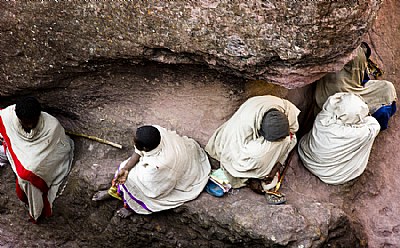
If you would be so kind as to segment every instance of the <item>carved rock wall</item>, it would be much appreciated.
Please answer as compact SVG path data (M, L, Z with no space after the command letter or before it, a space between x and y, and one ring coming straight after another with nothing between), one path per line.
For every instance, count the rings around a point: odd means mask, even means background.
M33 88L45 88L57 85L57 80L77 74L101 70L101 65L115 62L136 63L147 60L176 64L202 64L220 71L251 79L262 79L290 88L301 87L314 81L325 73L340 68L351 57L351 53L360 41L360 37L370 28L382 0L357 1L353 0L316 0L312 1L274 0L257 0L245 1L211 0L187 1L85 1L78 4L67 1L1 1L0 6L0 48L1 66L0 79L7 85L16 86L20 89ZM0 93L9 94L16 91L15 87L2 87Z

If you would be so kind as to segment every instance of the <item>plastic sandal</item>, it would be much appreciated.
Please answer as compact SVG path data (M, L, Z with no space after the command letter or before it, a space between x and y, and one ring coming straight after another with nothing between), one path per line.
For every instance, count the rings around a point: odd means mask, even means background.
M117 187L115 186L113 186L109 188L108 193L109 195L119 200L122 200L121 196L119 195L117 191Z
M266 201L267 199L268 204L273 205L278 205L286 203L286 197L282 195L278 196L279 195L275 194L266 193L265 195Z
M224 191L223 190L220 186L213 182L209 180L205 188L207 193L216 197L222 197L224 195Z

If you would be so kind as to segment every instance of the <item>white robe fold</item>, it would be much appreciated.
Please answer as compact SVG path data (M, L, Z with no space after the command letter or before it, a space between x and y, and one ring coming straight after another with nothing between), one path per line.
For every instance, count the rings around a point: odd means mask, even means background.
M268 175L277 162L284 163L289 153L297 143L295 134L299 127L297 117L300 112L297 107L287 100L268 95L252 97L242 104L232 117L216 130L209 140L205 149L210 156L220 161L221 167L231 175L236 178L262 178ZM288 118L290 131L291 135L280 141L272 142L267 141L259 132L264 114L271 109L276 109L285 114ZM232 187L241 187L240 183L233 183Z
M299 155L305 167L324 182L330 184L341 184L349 181L361 175L366 168L371 149L375 138L379 132L380 126L376 119L368 115L368 106L360 96L349 93L338 93L328 98L322 110L317 116L311 131L301 138L298 148Z
M41 113L38 124L30 133L26 133L22 127L15 113L15 104L0 111L0 132L5 141L7 157L17 177L18 184L17 189L17 194L19 198L27 203L31 217L35 220L42 214L49 217L51 214L53 201L55 200L58 189L61 184L70 171L73 159L73 150L74 146L72 141L65 133L64 129L56 118L44 112Z
M211 167L207 155L197 142L192 139L185 136L180 136L175 132L167 130L159 126L153 125L160 131L161 137L160 145L156 148L149 152L135 151L141 156L139 162L130 170L126 183L120 186L124 200L132 210L140 214L147 214L177 207L188 201L195 199L203 190L208 180ZM120 168L124 167L128 159L120 165Z

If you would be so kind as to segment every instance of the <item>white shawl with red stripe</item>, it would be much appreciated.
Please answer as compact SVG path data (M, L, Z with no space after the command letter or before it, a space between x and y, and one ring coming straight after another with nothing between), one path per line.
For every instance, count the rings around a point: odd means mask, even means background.
M0 111L0 132L4 139L6 150L6 154L17 177L17 194L20 199L29 205L29 212L32 218L36 221L42 214L45 216L50 216L52 212L52 204L55 199L59 187L63 180L68 174L71 167L73 156L73 142L65 133L64 129L60 124L57 119L46 113L42 112L37 125L30 133L26 133L22 127L15 113L15 104Z

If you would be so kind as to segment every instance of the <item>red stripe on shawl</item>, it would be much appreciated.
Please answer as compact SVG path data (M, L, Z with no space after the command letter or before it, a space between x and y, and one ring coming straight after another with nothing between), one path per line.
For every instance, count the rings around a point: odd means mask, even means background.
M17 173L19 177L29 182L36 187L43 193L42 196L44 206L42 211L42 215L47 216L45 217L51 216L52 212L50 204L47 197L49 188L44 180L32 172L26 169L19 160L12 148L10 140L6 132L6 130L0 115L0 132L2 135L11 156L14 162ZM18 178L16 184L16 192L19 199L27 204L27 198L25 193L20 187L18 183Z
M18 178L16 178L16 192L19 199L25 203L28 204L28 200L25 193L21 188L18 182Z

